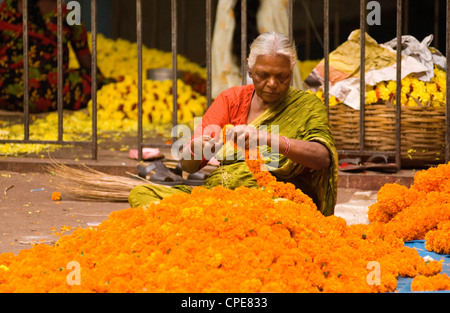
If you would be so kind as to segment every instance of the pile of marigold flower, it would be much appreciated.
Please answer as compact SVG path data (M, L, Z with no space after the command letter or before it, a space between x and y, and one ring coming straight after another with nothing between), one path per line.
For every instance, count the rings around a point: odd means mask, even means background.
M441 271L441 263L434 261L426 263L415 250L404 246L403 241L393 237L380 238L369 225L357 225L347 226L345 220L336 216L324 217L312 204L289 201L274 201L272 194L260 189L238 188L233 191L220 186L210 190L200 187L194 188L191 194L176 194L148 207L112 212L108 219L95 228L77 229L70 235L61 237L53 247L42 244L19 252L17 256L10 253L0 255L0 292L383 292L396 290L396 276L431 275ZM380 284L368 284L369 271L366 266L373 261L379 262L381 271ZM74 261L80 265L80 285L67 284L67 277L73 268L67 269L67 264Z
M292 190L289 185L273 180L269 172L262 170L260 157L252 158L247 153L247 163L262 188L253 189L242 187L232 190L219 186L212 189L195 187L191 194L181 193L166 198L145 208L130 209L114 212L97 227L75 230L70 236L62 236L54 246L38 245L28 250L23 250L16 256L10 253L0 255L0 292L384 292L395 291L398 276L418 277L413 286L419 290L430 288L447 288L445 275L435 275L442 270L441 262L424 260L415 249L405 247L404 242L396 233L385 233L381 222L370 225L347 225L344 219L334 216L324 217L311 200L299 190ZM68 277L71 273L73 261L80 265L80 284L68 284ZM419 174L417 184L432 188L443 185L437 180L426 185ZM379 264L379 281L373 280L373 263ZM285 186L292 192L285 193Z
M450 163L448 164L442 164L424 171L420 171L415 174L414 181L410 188L397 184L385 184L379 191L377 195L377 202L369 207L368 215L370 222L382 228L383 234L392 234L406 241L420 239L424 239L429 232L438 229L437 231L441 236L449 232L448 222L450 221ZM446 246L440 251L450 251L450 241L446 241ZM435 236L430 235L430 239Z
M97 41L98 51L98 64L105 76L118 79L117 83L105 85L97 94L98 113L100 122L129 120L136 121L138 96L137 83L138 64L137 53L137 44L123 39L109 39L98 33ZM142 52L143 84L142 88L143 96L143 120L144 124L158 125L171 123L173 106L172 93L172 80L163 82L146 79L146 73L147 69L172 68L172 53L150 48L143 45ZM194 116L202 116L206 109L205 84L200 82L205 82L206 76L206 69L191 61L181 55L177 55L177 69L184 72L183 76L179 77L177 90L178 100L178 122L185 124L192 122ZM72 50L70 50L70 67L79 68L78 62ZM90 32L88 38L89 45L93 44Z
M426 239L425 249L439 253L450 254L450 163L448 164L441 164L425 171L421 171L415 174L414 181L410 188L396 184L386 184L379 191L377 195L377 202L369 207L368 215L373 227L379 230L380 236L393 235L405 241ZM431 290L450 289L450 278L443 273L434 277L415 277L412 286L412 290Z

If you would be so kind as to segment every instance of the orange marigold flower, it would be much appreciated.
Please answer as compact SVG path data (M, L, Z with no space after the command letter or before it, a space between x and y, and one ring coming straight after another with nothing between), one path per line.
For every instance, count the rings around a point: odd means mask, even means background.
M61 201L61 193L59 192L53 192L52 195L52 201Z
M425 244L425 248L430 251L435 251L433 252L444 254L450 254L450 221L444 221L446 222L441 222L438 226L436 230L429 231L425 236L426 243Z
M395 236L405 241L419 239L424 239L428 232L435 230L439 223L449 221L450 219L450 163L448 163L416 173L413 185L409 188L396 184L387 184L380 189L377 195L377 202L370 206L368 213L369 219L373 224L377 224L381 231L382 236ZM445 231L439 233L445 236ZM429 248L433 243L428 243ZM436 237L440 239L440 234ZM430 239L434 235L430 235Z
M427 277L422 275L416 276L413 280L411 284L411 291L431 291L446 290L450 290L450 277L446 274L438 274L436 275Z
M16 255L10 253L0 254L0 292L176 292L180 293L221 292L391 292L396 290L398 276L414 277L412 290L434 290L449 289L450 284L448 276L439 274L443 265L438 261L425 262L416 250L405 246L403 239L423 236L438 226L438 231L447 231L450 218L450 203L445 179L439 179L441 185L427 184L422 180L420 189L396 187L397 194L384 189L380 194L380 209L391 217L385 222L379 220L368 225L348 225L344 219L336 216L323 217L309 197L292 185L277 181L270 172L264 170L263 159L245 160L261 188L240 187L232 190L220 186L210 189L195 187L190 194L179 192L147 207L112 212L108 218L96 227L74 230L71 235L61 236L54 246L42 244L21 251ZM67 284L68 264L75 260L81 267L81 285ZM367 281L372 261L378 262L381 270L380 284L370 285ZM433 174L420 176L432 180Z

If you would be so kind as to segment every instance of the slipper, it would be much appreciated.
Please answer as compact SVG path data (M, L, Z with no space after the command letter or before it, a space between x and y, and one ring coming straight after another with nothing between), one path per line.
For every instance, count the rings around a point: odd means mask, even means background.
M184 181L186 185L199 186L203 184L208 175L199 171L194 173L188 175L188 176L187 180Z
M375 154L370 157L367 160L364 164L367 170L384 172L385 173L394 173L398 172L398 167L396 163L388 163L388 158L386 155L382 154ZM381 158L381 162L375 162L376 160L380 160Z
M164 155L159 152L161 151L157 148L143 148L142 151L142 159L148 161L152 160L156 160L164 158ZM138 150L136 149L131 149L129 152L129 158L137 160L138 158Z
M183 183L186 185L197 186L199 186L203 184L205 179L209 176L201 171L197 171L197 172L189 174L187 178L188 179L183 179ZM183 177L183 171L179 162L176 167L172 170L175 174L180 176Z
M359 158L350 158L348 159L343 159L339 160L339 170L345 172L361 172L366 170L366 166L361 163L361 159Z
M137 170L139 176L151 182L163 185L171 186L180 185L184 184L184 181L181 176L177 175L170 170L165 166L161 160L158 160L146 165L138 165Z

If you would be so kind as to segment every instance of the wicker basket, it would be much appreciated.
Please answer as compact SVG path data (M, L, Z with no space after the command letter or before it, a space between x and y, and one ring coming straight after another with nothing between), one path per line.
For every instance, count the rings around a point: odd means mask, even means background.
M421 106L402 106L401 113L401 152L402 164L414 166L440 163L445 162L445 107ZM395 151L396 142L395 135L396 107L390 103L378 103L365 106L365 145L364 150L373 151ZM330 107L329 119L338 150L359 150L359 128L360 112L341 103Z

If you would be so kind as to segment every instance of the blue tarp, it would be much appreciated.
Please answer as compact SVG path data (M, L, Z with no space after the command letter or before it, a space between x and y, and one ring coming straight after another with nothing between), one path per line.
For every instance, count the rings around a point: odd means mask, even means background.
M405 242L405 246L416 249L421 257L429 256L430 257L437 261L443 260L441 273L444 273L450 276L450 255L439 254L426 250L425 245L425 240L415 240L411 241ZM411 293L411 286L412 278L398 277L397 282L397 292L404 293ZM450 293L448 289L447 291L433 291L438 292Z

